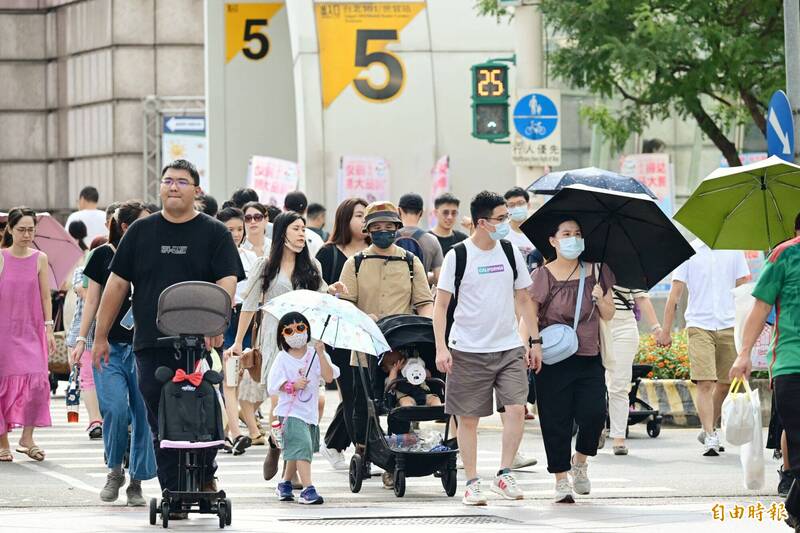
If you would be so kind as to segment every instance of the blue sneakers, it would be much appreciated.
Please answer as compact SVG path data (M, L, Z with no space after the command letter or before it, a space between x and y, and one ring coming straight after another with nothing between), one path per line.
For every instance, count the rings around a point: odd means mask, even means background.
M279 482L277 486L276 493L279 497L279 501L294 501L294 497L292 488L292 484L291 480Z
M311 505L318 504L322 504L324 501L322 497L318 493L313 485L310 485L301 492L299 502L301 504L307 504Z

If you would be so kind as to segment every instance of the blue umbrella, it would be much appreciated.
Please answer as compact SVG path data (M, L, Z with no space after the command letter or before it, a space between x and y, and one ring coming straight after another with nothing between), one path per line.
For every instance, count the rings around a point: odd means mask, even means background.
M526 190L534 194L554 195L563 188L570 185L584 185L596 188L631 194L644 194L654 199L658 199L656 195L646 186L634 178L622 175L606 170L594 167L585 168L548 173L534 181Z

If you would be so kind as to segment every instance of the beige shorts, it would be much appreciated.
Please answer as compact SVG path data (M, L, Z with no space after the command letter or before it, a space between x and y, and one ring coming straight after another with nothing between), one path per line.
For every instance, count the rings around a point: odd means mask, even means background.
M485 353L468 353L451 349L453 361L451 372L447 375L445 398L445 412L452 415L470 417L483 417L493 415L493 390L497 398L498 406L525 405L528 393L528 382L523 348L519 347L508 351Z
M729 371L737 356L734 340L734 328L712 331L691 327L686 330L688 334L688 352L690 364L690 379L695 382L700 381L717 381L723 384L729 384L730 380L728 376Z

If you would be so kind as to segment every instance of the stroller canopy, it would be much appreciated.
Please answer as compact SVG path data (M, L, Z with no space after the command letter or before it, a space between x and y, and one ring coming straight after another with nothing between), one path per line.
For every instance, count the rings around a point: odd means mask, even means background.
M429 318L416 315L393 315L383 318L377 322L378 326L392 349L396 349L413 345L419 347L423 345L435 346L435 341L432 320Z

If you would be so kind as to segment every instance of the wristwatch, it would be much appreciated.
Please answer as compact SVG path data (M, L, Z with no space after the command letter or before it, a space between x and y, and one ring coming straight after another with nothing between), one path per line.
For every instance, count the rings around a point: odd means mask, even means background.
M541 337L536 338L530 337L529 338L529 347L531 347L535 344L543 344L543 341Z

